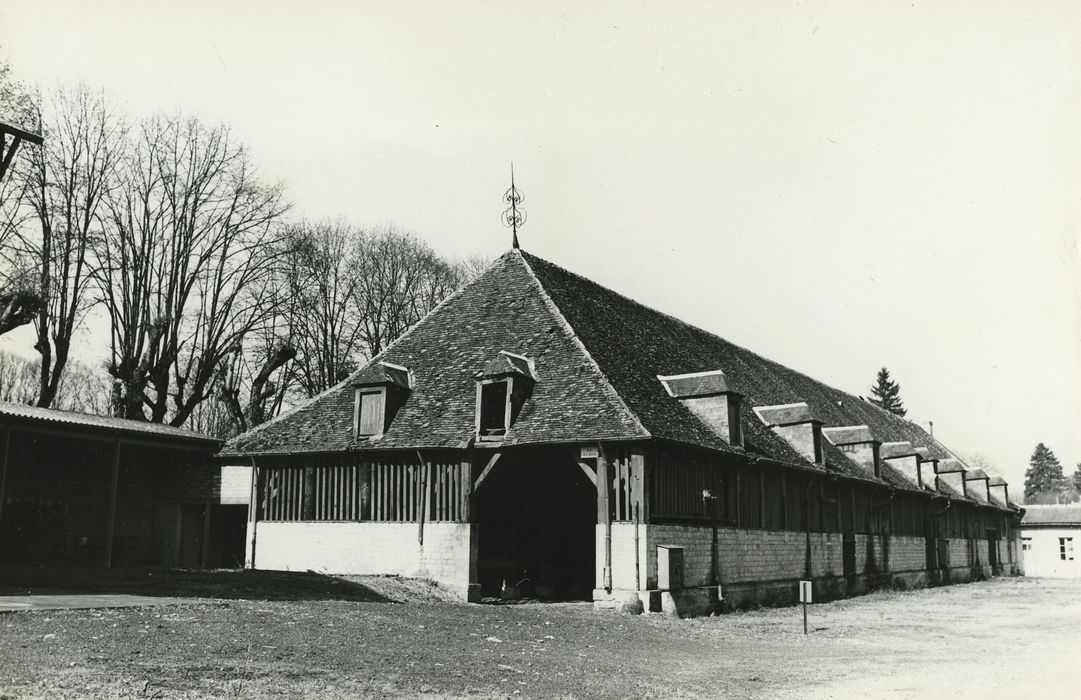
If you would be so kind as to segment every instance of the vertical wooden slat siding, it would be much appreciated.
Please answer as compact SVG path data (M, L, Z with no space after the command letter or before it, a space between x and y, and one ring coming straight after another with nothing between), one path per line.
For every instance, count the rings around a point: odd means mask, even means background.
M466 459L461 463L460 481L462 492L462 518L463 522L470 522L472 518L472 491L473 487L472 466L472 459Z
M387 519L386 514L386 506L387 498L386 494L387 484L386 465L382 463L375 463L378 469L379 479L379 502L378 521L384 521Z
M432 477L434 498L433 499L435 514L430 514L429 521L441 521L445 520L444 499L443 464L433 463L432 468L433 472Z

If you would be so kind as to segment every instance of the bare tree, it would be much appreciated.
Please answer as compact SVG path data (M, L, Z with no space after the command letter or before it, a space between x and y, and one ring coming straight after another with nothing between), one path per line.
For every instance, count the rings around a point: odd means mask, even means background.
M122 147L123 124L101 94L80 87L72 92L58 91L50 99L48 112L41 121L46 138L44 148L35 149L24 162L28 165L22 175L27 184L24 200L33 218L17 232L19 254L36 269L36 291L41 300L34 321L36 336L35 348L41 356L37 405L47 407L53 404L70 355L72 340L92 300L88 250L93 239L100 237L105 200L114 184L114 169Z
M359 283L354 293L355 301L361 321L360 334L368 357L376 355L453 291L463 282L463 273L438 255L427 245L411 234L402 232L394 227L384 227L360 237L357 250L353 257Z
M492 264L493 260L490 256L479 254L475 254L453 262L452 266L455 270L460 284L464 284L478 276L488 268Z
M0 180L0 335L33 321L41 305L41 298L35 288L32 265L17 255L17 235L30 214L24 202L30 180L14 171L9 171L9 175ZM36 111L34 101L28 90L13 77L7 63L0 60L0 121L19 125L37 130L40 126L35 122Z
M143 122L122 165L120 185L109 199L109 223L97 251L99 288L111 325L111 359L108 370L114 378L115 411L119 416L182 425L197 406L213 394L215 376L220 366L247 337L272 322L280 299L275 268L282 256L280 218L286 209L280 188L263 185L255 176L249 156L224 127L208 127L195 120L160 117Z
M23 404L33 404L37 397L37 366L34 361L5 351L0 351L0 401Z
M102 371L73 360L68 365L58 386L53 402L54 408L108 416L110 391L108 378ZM39 387L38 383L40 360L25 358L9 352L0 351L0 401L32 405L37 402Z
M291 372L303 394L310 397L341 381L356 368L358 358L363 352L361 335L362 321L357 305L357 292L365 271L358 268L356 255L363 239L362 230L345 224L324 222L319 224L301 223L290 228L290 248L286 270L286 292L290 301L283 311L292 341L299 354Z
M230 419L229 428L235 428L235 432L243 432L264 422L281 408L284 392L278 383L274 381L275 376L285 374L279 371L297 356L297 350L287 341L280 341L269 347L261 347L254 356L261 363L254 366L240 345L235 348L230 359L222 363L217 378L219 390L217 398L227 410Z

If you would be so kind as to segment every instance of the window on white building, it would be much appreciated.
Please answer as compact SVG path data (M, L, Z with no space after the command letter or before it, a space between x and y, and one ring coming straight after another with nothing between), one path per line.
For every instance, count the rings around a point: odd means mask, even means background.
M1064 538L1059 538L1060 560L1074 560L1073 543L1073 537L1066 537Z
M1031 537L1022 537L1022 551L1031 551L1032 547Z

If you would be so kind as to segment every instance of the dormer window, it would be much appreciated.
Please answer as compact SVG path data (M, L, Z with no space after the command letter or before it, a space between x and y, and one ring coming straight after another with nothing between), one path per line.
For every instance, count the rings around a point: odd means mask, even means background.
M713 370L688 374L672 375L656 375L669 396L678 400L711 430L727 443L734 446L743 446L740 418L740 404L742 396L731 388L722 370Z
M357 437L367 437L382 434L385 428L384 423L386 396L385 390L380 388L367 391L358 389L357 393L358 411L358 416L356 433Z
M881 474L880 452L881 442L875 439L869 427L864 425L822 428L823 436L847 455L849 459L863 467L869 477L879 478Z
M508 400L510 380L489 380L480 384L479 411L479 422L478 435L483 439L502 439L511 421L509 413L511 406Z
M786 441L802 456L808 461L820 467L824 466L822 442L822 422L815 417L806 402L790 404L754 407L754 411L765 424Z
M356 390L354 412L354 432L356 438L377 438L385 433L394 417L413 387L413 374L405 367L385 362L377 362L362 370L355 378L353 384Z
M524 356L506 351L502 351L476 375L477 385L476 429L478 442L498 442L503 440L519 415L523 405L530 395L537 378L532 360Z

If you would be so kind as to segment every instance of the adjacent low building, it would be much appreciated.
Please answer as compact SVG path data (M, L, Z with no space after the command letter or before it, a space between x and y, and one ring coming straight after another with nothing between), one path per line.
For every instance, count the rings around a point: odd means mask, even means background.
M436 579L469 600L500 595L591 599L601 608L638 598L646 608L691 615L720 607L793 601L801 578L813 580L817 599L850 595L883 585L919 586L1019 573L1019 509L1010 502L1006 484L966 465L919 426L515 248L443 303L352 377L301 406L228 442L220 456L227 465L255 465L247 557L249 567L351 574L395 574Z
M221 504L220 470L211 457L222 441L184 429L150 423L0 402L0 566L162 566L175 567L234 566L242 564L247 505Z
M1059 505L1026 505L1021 527L1024 572L1026 576L1039 577L1081 577L1081 551L1075 552L1075 547L1081 547L1081 503Z

